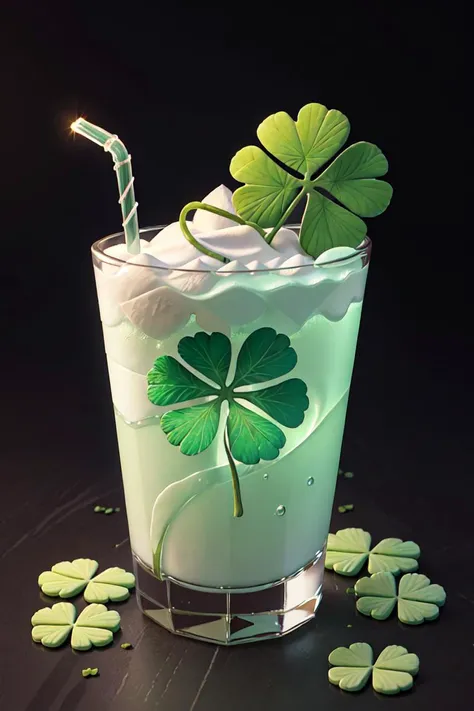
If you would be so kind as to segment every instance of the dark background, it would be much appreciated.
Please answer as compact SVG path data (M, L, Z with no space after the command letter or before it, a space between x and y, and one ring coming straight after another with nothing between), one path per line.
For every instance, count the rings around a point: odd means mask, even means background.
M40 498L57 476L79 476L89 457L99 474L119 482L116 446L88 246L97 238L120 229L121 218L112 161L98 147L69 133L70 122L80 115L120 135L132 154L141 226L175 221L182 204L202 197L220 182L235 187L228 173L229 160L238 148L255 141L256 125L268 115L282 109L294 116L302 105L314 100L343 111L351 119L351 140L368 140L380 146L389 159L394 200L386 213L368 223L374 247L348 417L345 449L371 473L366 485L375 505L395 514L408 511L411 525L435 544L471 541L472 499L472 419L470 370L472 362L472 230L466 227L472 180L467 152L473 128L466 109L471 85L467 65L467 18L463 5L447 2L387 3L383 2L287 4L279 11L272 2L212 7L129 2L128 7L102 3L4 2L0 11L1 185L0 313L2 328L2 439L4 508L17 507L21 492L33 487ZM471 576L463 593L474 600ZM10 537L5 516L2 536Z
M7 370L27 377L33 400L35 388L65 389L67 376L80 383L81 405L98 412L101 428L112 428L99 323L88 248L94 239L120 229L117 188L110 158L85 139L70 136L69 125L80 114L120 135L132 154L141 226L175 220L183 203L201 198L221 181L234 188L227 166L236 149L255 141L256 126L268 114L284 109L294 116L303 104L316 100L346 112L352 124L351 140L369 140L380 146L389 158L394 197L388 212L368 223L374 247L349 418L364 423L364 434L400 467L412 469L413 486L434 488L433 495L457 495L458 487L446 486L447 476L470 487L471 473L462 463L464 440L471 431L468 372L472 334L470 264L471 230L464 227L471 179L467 151L472 131L467 113L468 85L465 12L455 3L410 3L406 10L382 1L339 4L325 11L322 3L276 11L270 3L213 7L130 3L127 10L110 4L7 2L0 27L3 146L0 195L2 200L1 319ZM429 462L436 462L438 477L435 485ZM419 441L423 429L430 438ZM13 377L6 386L16 387Z

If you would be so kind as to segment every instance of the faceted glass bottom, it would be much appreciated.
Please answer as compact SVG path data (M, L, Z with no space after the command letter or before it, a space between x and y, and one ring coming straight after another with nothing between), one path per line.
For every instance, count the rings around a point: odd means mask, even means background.
M227 588L213 589L190 586L168 577L161 581L135 556L134 563L138 603L143 613L171 632L204 641L225 645L239 644L281 637L309 621L313 618L321 600L324 569L324 551L320 551L306 566L291 576L268 585L245 589Z

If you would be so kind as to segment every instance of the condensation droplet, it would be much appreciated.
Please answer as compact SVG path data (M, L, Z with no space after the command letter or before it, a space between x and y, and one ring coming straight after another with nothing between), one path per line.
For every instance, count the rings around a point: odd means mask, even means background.
M286 511L286 510L285 506L281 505L279 505L276 510L276 514L277 516L281 516L285 515Z
M314 483L314 479L313 477L309 477L307 481L307 485L310 486L312 486Z
M265 473L263 476L264 479L267 480L269 476L268 473Z

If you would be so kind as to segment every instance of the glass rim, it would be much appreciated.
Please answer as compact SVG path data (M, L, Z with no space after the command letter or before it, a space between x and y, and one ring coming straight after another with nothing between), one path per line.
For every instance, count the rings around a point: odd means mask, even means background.
M239 274L251 275L256 274L290 272L296 270L311 270L317 268L348 265L362 257L370 255L372 240L366 235L361 243L354 250L352 254L327 261L309 264L256 269L248 269L224 271L225 263L219 269L220 274L226 273L230 275ZM124 236L124 232L120 231L103 237L95 241L91 247L91 252L95 258L110 265L119 267L125 265L132 267L151 269L168 272L195 273L216 273L218 269L186 269L182 267L137 264L108 254L104 251L104 242ZM162 230L169 225L158 225L141 228L139 234ZM282 226L288 229L297 230L301 228L301 223L292 223Z

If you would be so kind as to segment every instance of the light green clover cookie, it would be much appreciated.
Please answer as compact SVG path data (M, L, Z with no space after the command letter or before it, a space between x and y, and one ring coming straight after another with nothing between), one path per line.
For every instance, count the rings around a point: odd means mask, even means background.
M412 541L403 541L397 538L388 538L383 540L371 549L371 535L362 529L352 528L337 531L335 535L330 533L328 538L325 568L346 576L353 576L357 575L368 558L368 569L371 574L384 571L397 575L401 572L410 572L418 569L417 559L420 555L420 547Z
M416 654L410 654L403 646L391 645L384 649L373 665L373 650L367 643L354 643L348 648L340 647L331 652L328 660L330 664L336 665L328 671L328 678L331 683L346 691L353 692L360 691L366 684L372 673L372 684L375 691L388 695L393 695L413 687L413 676L419 671L419 660Z
M372 684L375 691L382 694L389 695L394 695L411 688L414 682L413 676L417 674L419 670L419 659L417 655L412 653L408 653L407 649L401 646L394 645L390 645L383 650L377 659L373 668L373 673Z
M392 573L382 572L360 579L355 586L355 592L359 596L356 604L358 611L377 620L385 620L390 616L397 602L398 619L405 624L417 625L436 619L439 615L439 607L445 604L446 596L444 588L436 584L432 584L429 578L421 574L407 574L401 578L397 595L396 581Z
M95 577L98 566L97 561L82 558L71 561L64 561L54 565L51 570L41 573L38 579L38 583L43 593L53 597L70 598L84 591L84 599L90 603L104 603L110 601L116 602L126 600L130 595L130 590L135 584L135 576L118 567L109 568Z
M400 621L406 624L420 624L425 620L430 621L436 619L439 615L439 607L443 606L446 600L446 593L443 587L437 584L431 584L430 580L427 576L419 574L407 574L402 577L399 584L398 599L398 616Z
M331 684L338 685L342 690L353 692L361 690L366 684L371 674L373 663L373 652L371 647L366 643L354 643L349 648L339 647L332 651L328 659L329 663L336 666L328 670L328 678Z
M135 583L135 576L118 567L115 567L107 569L91 580L88 584L84 593L85 600L90 603L94 602L98 603L102 603L110 601L116 602L126 600L130 595L130 589L134 587Z
M84 589L89 581L95 574L98 568L98 562L94 560L81 558L70 561L63 561L52 566L51 571L42 572L38 579L38 583L45 594L52 596L58 596L62 598L69 598L81 593Z
M358 580L355 586L355 592L359 597L356 603L357 610L366 616L370 616L377 620L384 620L388 618L394 609L397 599L396 582L392 573L383 572L374 574L370 577L365 577Z
M46 607L36 612L30 620L33 626L32 633L32 639L36 642L41 642L43 646L53 648L61 646L67 639L74 625L76 617L76 611L75 606L71 603L62 602L53 605L51 608Z
M93 646L98 647L106 646L112 642L114 632L118 631L120 624L120 614L116 611L108 610L105 605L93 603L87 606L80 614L75 624L72 632L71 645L73 649L80 651L85 651L89 649Z
M101 647L113 642L113 633L120 628L120 616L118 612L109 610L102 604L91 604L84 609L76 620L76 607L71 603L63 602L55 604L50 608L46 607L37 611L30 620L33 626L32 633L32 639L46 647L52 648L61 646L66 640L72 631L71 645L73 649L80 651L88 651L92 646Z

